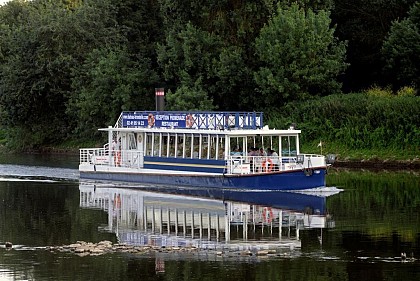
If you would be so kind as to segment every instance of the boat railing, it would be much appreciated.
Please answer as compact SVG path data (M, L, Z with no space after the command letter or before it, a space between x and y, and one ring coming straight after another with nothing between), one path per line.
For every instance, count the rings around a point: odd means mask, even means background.
M227 164L227 172L234 174L245 174L266 173L301 169L312 169L312 168L325 166L325 157L321 155L309 154L303 154L305 155L291 156L252 156L232 155L228 157Z
M267 156L247 156L233 155L228 158L228 173L237 174L244 174L265 173L282 171L289 170L296 168L297 163L296 161L296 157Z
M133 150L123 150L111 151L111 155L108 153L110 152L108 148L104 146L103 148L92 148L80 149L80 164L103 165L117 167L142 168L144 164L143 155L143 151Z
M107 148L103 147L104 148L88 148L80 149L80 158L79 163L82 164L87 164L104 165L108 165L109 161L109 151Z

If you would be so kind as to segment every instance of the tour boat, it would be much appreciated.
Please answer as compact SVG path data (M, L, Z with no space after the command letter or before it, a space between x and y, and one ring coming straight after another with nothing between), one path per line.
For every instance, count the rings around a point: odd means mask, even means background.
M120 181L168 185L261 190L301 190L325 186L325 179L328 165L325 156L313 154L301 154L299 136L301 131L293 127L286 129L270 129L263 124L263 112L186 112L164 111L135 111L133 112L122 112L115 125L100 129L108 134L108 142L101 148L81 148L79 170L81 179Z

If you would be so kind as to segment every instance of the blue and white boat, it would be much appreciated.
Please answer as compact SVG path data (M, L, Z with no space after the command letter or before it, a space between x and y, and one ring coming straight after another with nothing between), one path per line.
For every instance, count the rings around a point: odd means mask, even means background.
M263 124L263 114L258 112L210 112L137 111L133 112L122 112L115 125L100 129L108 134L108 143L100 148L80 148L80 175L81 179L106 180L171 185L264 190L300 190L325 186L327 167L326 158L322 155L300 153L299 135L301 131L292 127L284 130L270 129Z

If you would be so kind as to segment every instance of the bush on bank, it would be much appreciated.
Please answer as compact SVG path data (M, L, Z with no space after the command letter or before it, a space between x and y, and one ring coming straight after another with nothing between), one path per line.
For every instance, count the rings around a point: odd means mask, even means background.
M355 93L343 95L333 95L322 98L308 100L304 102L288 104L277 111L266 114L270 127L281 128L286 128L292 123L296 123L297 127L302 130L302 143L313 152L320 153L317 145L321 141L325 145L323 153L335 153L360 159L367 156L380 158L393 156L393 158L404 159L418 158L420 154L420 98L413 95L372 94L369 90L363 93Z

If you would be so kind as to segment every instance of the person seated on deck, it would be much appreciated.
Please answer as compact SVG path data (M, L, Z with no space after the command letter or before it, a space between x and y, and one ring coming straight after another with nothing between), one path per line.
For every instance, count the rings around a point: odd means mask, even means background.
M235 158L240 158L242 156L242 152L240 150L239 146L236 146L233 152L231 152L231 156L233 156Z
M267 153L265 151L263 147L259 148L256 153L257 157L255 157L255 164L256 168L255 171L257 172L261 172L263 171L262 166L263 162L265 161L267 157Z

